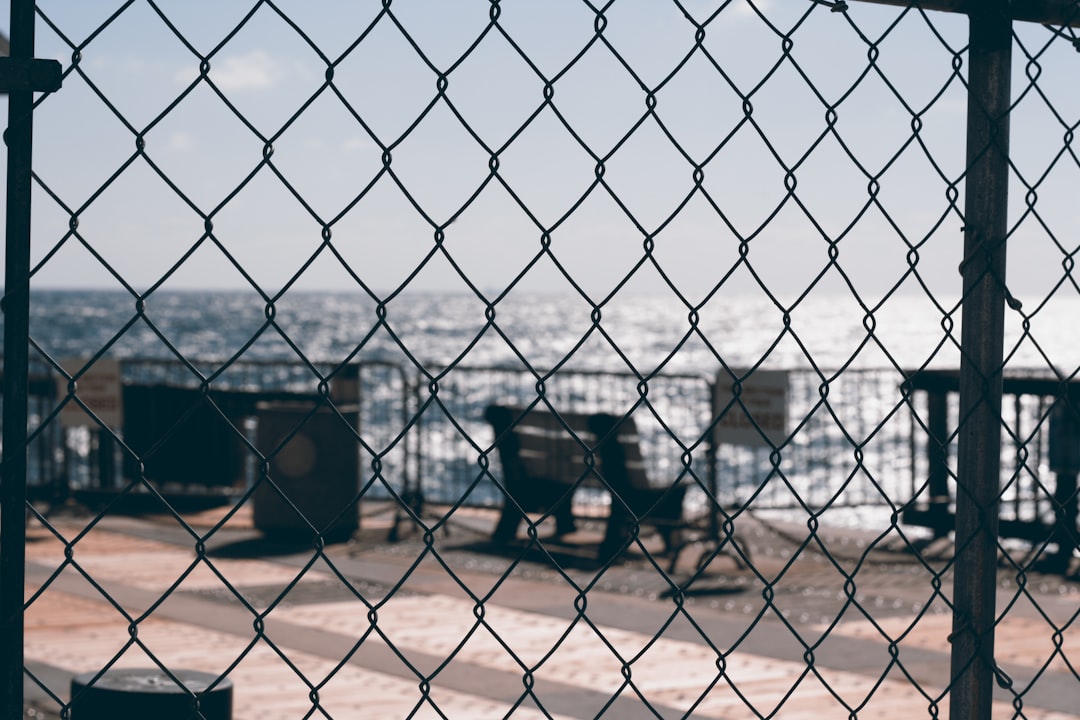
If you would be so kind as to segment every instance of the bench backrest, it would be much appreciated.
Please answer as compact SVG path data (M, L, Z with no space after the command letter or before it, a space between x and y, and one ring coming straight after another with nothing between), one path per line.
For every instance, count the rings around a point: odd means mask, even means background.
M542 409L492 405L487 408L485 418L493 426L507 485L524 484L537 480L566 485L606 483L610 488L648 488L649 484L635 424L632 417L622 417L604 413L561 413L557 415Z

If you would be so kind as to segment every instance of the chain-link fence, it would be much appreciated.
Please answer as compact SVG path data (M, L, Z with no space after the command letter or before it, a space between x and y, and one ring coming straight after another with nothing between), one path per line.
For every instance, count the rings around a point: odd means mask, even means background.
M11 46L0 75L8 99L0 602L3 717L398 717L1075 717L1080 688L1076 549L1080 444L1076 189L1080 4L1075 1L610 0L337 3L128 1L109 4L11 1Z

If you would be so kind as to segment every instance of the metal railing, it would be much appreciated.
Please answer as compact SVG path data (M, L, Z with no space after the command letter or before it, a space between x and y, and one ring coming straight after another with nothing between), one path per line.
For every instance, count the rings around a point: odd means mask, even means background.
M722 503L731 504L754 493L757 507L767 509L880 506L903 495L914 466L906 451L915 442L914 423L903 423L903 376L891 371L859 369L835 376L829 384L830 402L822 402L822 378L814 373L790 371L789 414L806 420L782 447L784 462L775 468L770 460L771 449L719 442L715 451ZM360 362L349 371L348 390L333 392L337 402L357 402L367 468L376 455L395 493L421 492L430 503L489 506L501 503L501 496L489 482L477 487L478 455L494 441L482 414L488 403L522 404L536 397L535 375L525 370L460 366L441 376L433 392L431 381L387 362ZM634 374L583 370L562 372L545 385L545 396L554 408L572 412L635 413L650 475L661 481L689 472L704 489L707 451L713 441L709 430L721 411L714 404L714 378L672 373L643 381ZM102 476L101 443L111 441L87 425L65 431L53 422L46 433L34 436L30 487L54 490L62 500L75 488L120 486L120 478L136 477L120 448L114 446L107 466L114 475ZM209 386L207 394L234 427L251 439L260 405L277 402L318 403L321 396L306 366L268 361L241 362ZM168 415L156 433L179 432L178 445L198 443L172 427L201 400L200 382L184 363L133 359L121 362L124 387L146 387L147 400L129 401L123 414L136 427L147 424L148 411L164 412L154 393L159 388L187 389L176 412ZM56 378L39 377L32 386L36 423L54 413L59 402ZM760 486L777 471L788 480L762 493ZM247 452L246 482L255 478L256 452ZM850 488L852 474L867 473L873 484ZM401 457L379 455L402 437ZM124 442L123 429L113 429Z

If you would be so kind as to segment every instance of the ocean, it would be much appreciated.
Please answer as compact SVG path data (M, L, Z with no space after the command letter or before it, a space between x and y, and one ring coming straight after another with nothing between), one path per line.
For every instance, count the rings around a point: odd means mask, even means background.
M786 438L776 454L771 447L719 445L716 465L722 499L735 505L746 501L796 517L845 507L844 524L883 523L902 503L926 491L926 397L905 402L899 389L907 371L920 368L955 369L959 366L960 311L954 301L938 304L925 297L895 295L870 313L849 297L809 297L786 312L764 297L718 297L692 311L674 297L618 296L598 308L572 295L510 294L493 305L465 293L411 293L377 302L358 293L290 292L271 303L254 292L156 292L142 303L124 292L43 290L31 293L32 364L43 369L43 357L86 359L98 353L124 361L125 375L165 362L189 386L197 379L181 358L222 388L231 384L266 389L275 383L311 393L318 387L311 366L325 370L349 361L371 368L360 373L363 437L380 469L368 478L376 495L418 485L430 500L490 505L500 498L478 467L478 452L493 442L481 416L487 402L532 402L539 386L558 407L636 413L652 478L677 477L696 483L706 480L707 428L715 417L710 384L725 367L782 370L789 379ZM1074 331L1080 300L1054 297L1009 313L1006 325L1007 371L1028 374L1074 373L1080 363L1080 342ZM1031 427L1046 408L1029 402L1009 408L1008 424ZM1047 475L1044 432L1028 441L1034 477ZM68 447L76 457L88 458L89 443L69 436ZM245 370L242 383L234 367L258 367L257 379ZM1015 463L1016 449L1005 443L1004 460Z
M32 292L31 335L38 348L53 357L85 357L103 350L116 358L186 358L332 362L354 359L406 360L413 364L443 366L455 363L483 366L528 364L545 370L566 362L576 368L651 373L662 367L667 372L715 372L722 362L732 367L766 366L780 369L819 368L828 371L850 366L864 368L959 367L960 310L955 299L935 301L924 296L896 295L869 312L848 296L807 297L787 313L765 297L717 296L693 312L673 296L617 296L598 310L577 296L510 293L490 309L486 302L466 293L406 293L380 304L359 293L292 291L270 304L254 291L157 291L141 304L126 292L44 290ZM1022 312L1010 311L1005 327L1009 367L1047 370L1051 365L1068 374L1080 366L1080 340L1075 333L1080 297L1059 295L1027 302Z

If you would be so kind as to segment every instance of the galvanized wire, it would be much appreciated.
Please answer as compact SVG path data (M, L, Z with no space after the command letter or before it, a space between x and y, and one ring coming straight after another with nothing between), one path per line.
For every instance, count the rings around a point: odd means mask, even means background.
M1076 613L1064 613L1035 587L1046 573L1069 574L1076 549L1077 358L1047 351L1045 320L1059 298L1080 296L1060 175L1080 171L1074 140L1080 112L1057 77L1074 71L1078 3L1056 2L1048 28L1026 27L1030 3L998 3L1000 40L1021 59L1008 93L1008 60L992 78L975 71L985 46L956 27L952 4L811 2L781 11L764 2L666 3L680 45L660 60L661 40L629 37L631 2L569 2L559 9L575 19L543 42L562 47L555 62L500 0L483 3L484 16L432 35L406 1L354 10L346 43L324 40L301 8L259 0L197 39L182 10L154 0L128 0L110 13L41 5L37 30L65 53L63 90L32 101L38 118L75 92L127 143L121 151L65 146L64 164L94 164L95 178L81 189L42 159L31 176L43 219L28 253L10 236L5 321L5 343L4 587L23 586L25 558L14 548L12 504L61 555L36 572L9 628L79 582L120 630L111 651L85 661L100 674L140 652L169 675L168 652L153 637L174 602L199 591L246 628L219 678L269 655L299 689L305 717L338 717L335 684L373 651L416 693L402 715L451 715L455 663L474 663L473 638L490 639L512 687L499 686L499 714L564 715L569 681L548 679L582 632L599 644L619 675L614 689L591 688L589 712L656 716L785 715L811 686L848 717L877 713L898 677L931 716L1041 713L1049 688L1077 688ZM504 503L505 474L481 409L491 403L634 417L651 484L686 486L687 545L669 558L635 519L623 559L585 561L545 535L550 507L529 518L519 542L484 548L488 581L449 539ZM43 317L22 337L14 310L21 283L45 285L75 252L120 297L74 368ZM136 591L96 564L98 537L118 537L123 503L150 501L170 542L192 552L163 588ZM193 354L177 321L159 308L209 253L240 288L243 339ZM279 582L256 590L217 549L247 513L275 501L290 519L304 553ZM187 235L155 269L138 268L136 246L117 251L97 217L136 177L151 204L166 195ZM226 79L230 53L268 26L299 48L317 72L267 108L251 104ZM324 105L339 113L378 160L324 197L288 155ZM208 427L238 460L225 477L233 505L208 526L196 526L178 500L198 495L165 473ZM194 182L168 161L159 137L198 100L217 113L213 130L249 147L238 172L223 159ZM290 485L289 470L319 422L358 477L349 501L316 518ZM184 56L184 70L151 101L123 89L97 51L142 28ZM312 587L354 604L328 668L281 640L274 623ZM149 436L104 422L81 391L98 363L121 357L124 384L175 391L176 414L164 413L164 391L130 422L160 423ZM389 509L394 552L409 558L398 577L365 578L335 546L334 527L369 506ZM387 130L376 91L349 74L390 36L428 84L401 123ZM440 271L467 297L473 323L439 354L402 319L404 305ZM432 574L466 613L462 635L418 649L387 620ZM312 343L296 297L326 267L348 282L357 311L332 351ZM643 362L620 315L621 299L646 280L677 305L680 333L655 356ZM502 621L503 588L538 575L564 594L559 631L530 645ZM402 198L401 241L421 248L399 274L384 273L379 245L357 255L354 222L390 188ZM306 228L268 273L242 246L259 217L246 215L238 233L233 214L270 184L267 217L287 204ZM515 169L515 152L536 133L558 137L578 166L554 210ZM582 331L547 348L539 326L518 325L519 299L538 279L576 299ZM486 275L459 227L485 214L496 192L519 222L505 244L513 265ZM513 90L489 79L484 112L471 105L469 69L497 45L518 70L512 84L536 91L497 132L487 122ZM762 299L772 323L743 355L708 320L738 289ZM707 660L707 679L673 699L649 682L672 637L689 640ZM638 104L598 126L573 98L594 62ZM914 362L889 337L890 310L912 294L932 312L932 340ZM854 685L824 659L854 626L883 644L883 660ZM787 372L787 428L774 435L740 389L778 367ZM827 291L854 330L850 348L828 361L804 318ZM779 637L798 670L776 693L763 692L739 667ZM630 645L603 605L619 584L652 601L644 643ZM575 222L589 223L598 204L628 241L583 265L575 254ZM1016 622L1048 640L1049 656L1018 674L994 642ZM875 569L892 568L921 591L903 622L877 602ZM968 158L955 151L962 127L942 129L954 103L986 82L1005 104L971 104ZM690 97L722 99L704 141L685 132L681 82L702 84ZM78 702L18 654L25 682L66 718ZM951 673L927 679L920 629L932 625L953 652ZM472 165L428 155L417 173L414 147L441 119L452 129L441 150L471 155ZM739 621L715 630L698 593L747 597ZM593 486L575 494L575 510L595 527L620 500ZM750 60L727 57L722 37L754 32L773 49ZM705 223L708 260L679 255L684 223ZM750 446L725 443L720 428L742 412L762 438ZM1007 240L1022 267L1044 278L1034 290L1011 283L1003 264ZM866 94L901 129L859 127ZM935 60L916 88L899 68L917 52ZM749 220L739 182L772 198ZM820 61L834 38L860 50L831 66ZM982 196L972 180L997 160L997 190ZM284 401L293 420L272 438L261 434ZM905 194L934 187L935 204L912 212ZM704 286L683 274L694 261L716 265ZM1058 265L1030 267L1023 244L1036 245ZM1042 365L1019 372L1011 357L1031 347ZM492 343L503 352L497 365L478 366L475 358ZM106 499L89 514L69 516L92 492ZM60 143L80 129L69 118L48 136ZM901 167L918 163L921 189L904 184ZM1030 141L1057 131L1047 160ZM628 175L665 199L650 206ZM938 267L952 257L960 267L944 285ZM5 686L5 709L22 703L22 690ZM31 452L26 470L8 455L12 446ZM949 635L932 622L938 612L955 618ZM79 428L61 422L76 407L86 416ZM139 186L124 211L134 216L144 199ZM686 373L678 362L692 352L702 367ZM649 185L662 162L679 171ZM16 374L32 392L22 412ZM599 453L579 438L588 468ZM212 590L193 590L201 574L213 577ZM799 604L818 591L814 617ZM789 264L799 271L786 283L776 273ZM954 547L934 546L957 529ZM993 711L988 680L1000 686Z

